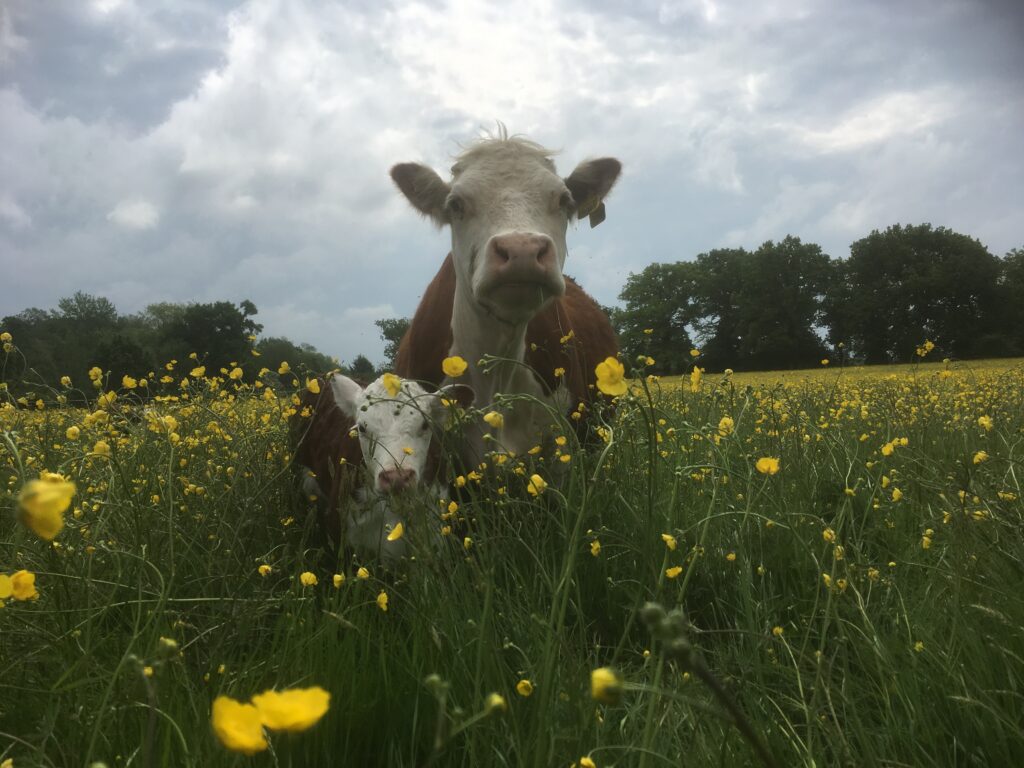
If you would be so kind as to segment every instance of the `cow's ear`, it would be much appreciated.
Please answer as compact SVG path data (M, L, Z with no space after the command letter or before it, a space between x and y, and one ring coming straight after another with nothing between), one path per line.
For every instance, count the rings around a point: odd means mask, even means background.
M336 374L329 380L335 403L351 419L356 420L358 402L363 392L362 387L354 381L346 376L340 374Z
M591 227L597 226L605 217L604 198L609 192L621 173L621 164L616 158L598 158L580 163L568 178L564 180L576 204L576 213L578 220L589 215Z
M450 223L445 205L451 189L431 168L415 163L401 163L393 166L390 172L391 177L400 190L413 206L422 213L430 218L439 226Z
M475 400L475 393L473 389L467 385L463 384L450 384L440 388L437 392L438 397L435 401L440 414L444 412L446 406L441 401L453 401L463 408L470 408L473 404Z

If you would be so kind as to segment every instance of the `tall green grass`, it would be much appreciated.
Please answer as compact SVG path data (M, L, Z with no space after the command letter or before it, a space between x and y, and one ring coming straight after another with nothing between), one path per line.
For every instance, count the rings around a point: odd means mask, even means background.
M741 387L717 377L692 393L688 382L639 382L593 445L579 446L570 420L554 425L569 463L546 451L489 467L461 490L444 548L431 547L426 527L442 525L439 502L425 494L405 500L417 556L401 574L386 574L369 561L370 579L356 578L355 563L325 564L308 511L294 487L282 413L288 399L267 401L245 387L228 396L195 391L191 401L155 405L179 420L177 445L132 416L129 392L112 407L108 424L84 427L77 442L64 435L84 414L55 407L1 412L11 446L0 451L0 571L33 570L41 598L0 608L0 757L22 766L217 766L221 765L568 766L588 754L598 766L759 765L759 758L721 699L698 674L705 669L778 765L988 766L1024 764L1024 557L1021 447L1024 440L1024 371L1017 369L941 377L933 370L860 380L838 372L803 384ZM321 685L333 696L327 717L307 733L272 736L272 750L249 759L226 751L210 731L210 703L220 693L244 700L266 688ZM77 509L53 547L15 522L19 484L45 469L63 472L78 484ZM617 669L625 683L620 702L601 705L590 696L590 672L605 665ZM763 475L753 467L763 455L780 458L779 474ZM540 498L525 493L533 472L551 481ZM114 446L110 459L87 455L101 434ZM670 628L647 603L678 611ZM484 708L494 691L507 700L507 710ZM320 584L302 588L297 576L308 569ZM732 434L718 434L723 414L736 421ZM532 696L516 694L521 679L533 682ZM977 425L980 414L994 418L991 432ZM880 446L904 436L888 458ZM675 535L679 548L671 552L661 534ZM381 590L389 595L386 613L376 603Z

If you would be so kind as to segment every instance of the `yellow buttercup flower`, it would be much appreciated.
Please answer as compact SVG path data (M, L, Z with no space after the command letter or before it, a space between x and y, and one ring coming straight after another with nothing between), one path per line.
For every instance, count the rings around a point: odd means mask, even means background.
M263 725L270 729L291 732L298 732L306 730L316 724L329 709L330 694L318 685L309 688L278 691L269 690L252 697L252 702Z
M987 431L990 431L993 427L993 422L992 418L986 415L981 415L977 421L978 425Z
M80 431L79 427L73 425L67 429L66 434L67 439L72 440L77 440L80 435Z
M23 601L38 598L39 594L35 587L35 574L25 570L20 570L9 576L0 573L0 599L11 597L19 601Z
M311 572L307 571L300 574L300 582L305 587L310 587L318 584L318 577Z
M205 374L205 366L199 366L192 369L189 374L191 376L194 378L202 378Z
M532 682L528 679L522 679L516 683L516 690L519 695L523 697L528 697L533 694L534 688Z
M483 416L483 420L491 427L497 429L502 427L504 423L503 415L494 411L490 411Z
M984 462L989 459L989 454L985 451L978 451L973 455L972 462L976 465Z
M94 444L92 452L93 455L107 457L111 456L111 450L109 445L106 441L100 440Z
M544 492L547 488L547 482L538 474L533 474L530 478L527 490L532 496L538 496Z
M683 571L683 568L680 566L675 566L666 569L665 574L669 579L674 579L680 575Z
M601 549L601 545L600 541L595 539L590 545L590 552L592 556L596 557L600 555Z
M264 577L272 573L272 567L267 564L261 564L258 568L258 574Z
M609 667L602 667L593 670L591 674L591 692L592 698L601 703L608 704L616 704L621 697L622 691L622 680L615 670Z
M249 755L265 750L269 746L263 731L260 713L254 705L243 703L222 695L217 697L213 703L211 721L214 732L223 745L229 749Z
M774 475L780 470L780 462L778 458L770 457L763 457L758 459L755 465L756 470L763 474Z
M444 359L442 363L442 370L447 377L456 378L462 376L468 368L468 364L461 356L451 356Z
M387 541L395 541L401 538L404 534L404 526L402 522L398 522L387 536Z
M310 393L315 394L320 394L320 390L321 392L319 381L315 378L311 379L308 379L306 383L306 388Z
M675 537L670 534L664 533L660 535L662 539L670 551L674 551L677 547L677 541Z
M734 420L728 416L722 416L718 425L718 431L719 435L724 437L729 435L733 432L735 425Z
M382 377L382 383L390 397L397 397L401 388L401 378L391 373L385 373Z
M485 713L490 714L497 712L506 712L508 708L506 700L500 694L493 692L487 696L485 703Z
M357 571L356 577L361 580L366 580L370 578L370 572L364 567L360 567Z
M379 609L384 612L388 611L389 596L386 592L382 590L376 597L376 604Z
M59 475L47 474L44 479L28 481L19 494L20 520L41 538L51 542L60 532L64 524L63 514L67 510L76 491L76 486Z
M621 396L627 392L628 386L625 377L625 369L621 362L613 357L609 357L595 367L595 372L598 389L603 393L610 396Z
M279 366L277 371L279 375L284 375L290 372L290 366L288 362L284 360Z
M701 385L702 369L695 366L690 375L690 392L697 393L701 391Z

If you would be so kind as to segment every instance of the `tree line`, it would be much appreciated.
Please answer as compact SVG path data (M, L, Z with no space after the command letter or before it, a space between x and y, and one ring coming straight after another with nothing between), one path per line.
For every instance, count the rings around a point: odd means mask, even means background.
M789 235L779 242L768 241L752 252L742 248L718 249L699 254L695 260L652 264L639 273L630 275L619 297L625 306L609 310L627 359L643 354L655 359L654 371L668 375L689 370L691 348L699 348L701 364L712 370L768 370L814 366L824 359L870 364L909 361L925 339L934 343L933 355L961 359L1024 355L1024 248L1013 249L1000 260L976 239L942 227L920 224L876 230L852 244L848 259L832 259L817 245Z
M124 376L171 375L164 367L171 361L179 362L172 374L178 379L201 365L213 376L223 368L242 367L249 379L263 366L275 371L285 360L296 370L324 371L337 366L333 360L308 344L296 344L282 337L258 338L264 327L253 318L259 313L252 301L199 303L156 303L135 314L121 315L110 300L78 291L72 296L61 299L56 310L31 308L0 320L0 329L12 336L20 355L0 355L3 366L0 377L13 392L28 390L37 385L56 387L63 376L70 377L73 387L90 391L88 371L96 365L109 374L110 385L118 388Z
M626 361L643 354L656 360L650 371L669 375L687 372L692 364L691 349L699 348L701 365L711 370L765 370L815 366L823 359L860 363L907 362L926 339L934 344L933 355L960 359L1024 355L1024 248L1017 248L998 259L978 240L942 227L895 225L855 241L846 260L830 258L818 245L790 236L749 251L743 248L714 249L687 261L654 263L628 278L619 298L624 306L607 310L618 332ZM180 361L179 371L203 364L211 374L235 365L253 375L261 368L275 370L286 360L293 369L320 372L338 368L363 381L393 367L399 343L409 324L407 317L376 320L385 348L380 365L361 354L344 366L308 344L277 337L259 337L263 329L253 302L154 303L140 313L121 315L110 300L79 292L59 301L57 310L28 309L0 320L0 330L13 334L21 355L0 355L0 377L13 392L39 385L55 386L64 375L82 388L93 365L109 373L112 382L161 370L171 360Z

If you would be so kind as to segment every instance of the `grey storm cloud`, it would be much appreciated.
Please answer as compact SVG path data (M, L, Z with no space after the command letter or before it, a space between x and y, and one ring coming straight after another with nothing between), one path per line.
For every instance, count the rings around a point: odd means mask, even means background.
M613 304L627 276L654 261L689 259L713 247L757 244L793 233L842 258L855 238L895 222L946 225L979 238L997 255L1024 243L1024 88L1024 15L1017 3L964 0L837 3L809 0L772 3L699 0L630 3L529 0L509 6L461 0L411 3L254 0L235 2L110 0L76 3L11 0L0 12L0 317L31 306L48 307L78 289L108 297L125 313L154 301L253 300L268 333L307 342L343 359L381 351L373 319L410 314L447 248L446 236L418 217L392 187L386 170L397 161L419 160L445 172L460 145L497 121L561 151L557 163L566 174L583 157L608 154L621 157L626 168L601 228L571 231L568 269L602 303Z

